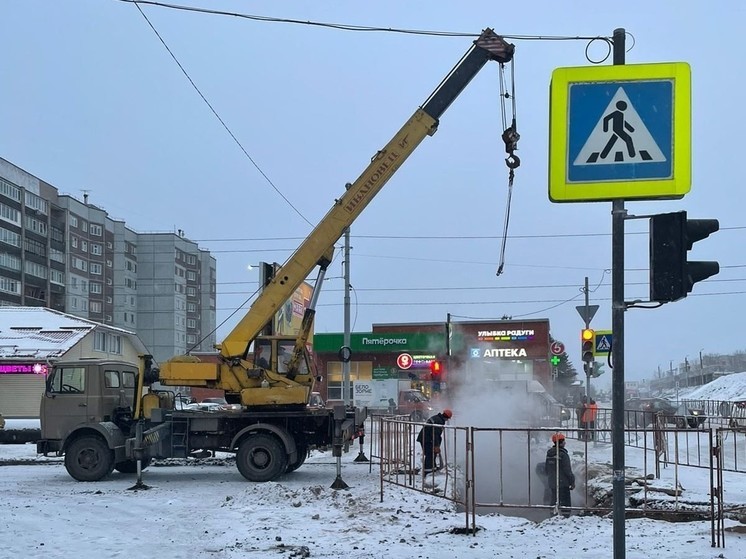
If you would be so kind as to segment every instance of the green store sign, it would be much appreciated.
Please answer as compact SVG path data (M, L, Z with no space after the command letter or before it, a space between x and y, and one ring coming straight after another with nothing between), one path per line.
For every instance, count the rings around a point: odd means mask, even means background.
M353 353L387 353L410 352L426 352L441 355L446 352L445 333L350 333L350 347ZM315 334L313 338L313 348L315 353L337 353L344 344L344 336L341 332L331 334Z

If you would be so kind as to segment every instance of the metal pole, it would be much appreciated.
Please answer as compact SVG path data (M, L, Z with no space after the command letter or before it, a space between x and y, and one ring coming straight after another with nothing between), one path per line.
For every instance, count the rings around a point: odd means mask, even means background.
M624 291L624 230L626 213L624 199L615 199L612 203L612 328L613 334L612 357L612 452L613 474L612 486L613 502L613 559L625 559L625 482L624 425L623 419L624 407L624 314L625 310ZM616 28L613 34L613 65L625 65L625 28Z
M584 284L585 304L586 311L584 319L586 329L590 328L589 299L589 279L586 275ZM591 394L590 383L592 368L590 363L584 363L586 375L586 401L590 403Z
M344 253L344 330L343 345L349 348L351 335L350 332L350 232L349 227L345 229L344 238L345 238ZM352 405L350 389L350 365L349 360L342 362L343 374L343 400L346 406Z

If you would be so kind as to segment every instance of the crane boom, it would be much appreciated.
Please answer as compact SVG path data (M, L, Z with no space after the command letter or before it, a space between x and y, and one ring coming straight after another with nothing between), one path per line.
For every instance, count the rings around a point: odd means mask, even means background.
M265 287L254 302L248 312L217 347L225 357L245 355L249 345L263 328L308 276L317 264L327 265L324 256L412 153L426 136L434 134L440 117L474 77L490 59L504 64L512 59L514 46L508 43L491 29L485 29L466 54L428 99L386 145L373 156L370 163L357 180L348 186L347 190L286 262L276 273L270 284Z
M512 61L514 46L488 28L483 31L467 52L435 90L386 145L373 156L368 166L354 182L347 185L344 193L290 257L277 271L255 300L246 314L217 347L218 363L204 362L193 356L178 356L161 365L159 381L167 386L203 386L225 390L227 401L237 401L246 406L299 406L307 403L316 378L312 363L306 354L305 346L313 320L313 305L306 310L301 331L295 338L260 335L265 327L318 264L322 276L331 261L334 245L422 141L437 130L440 117L488 61L493 60L502 64ZM257 350L259 346L269 347L270 360L265 362ZM313 300L318 297L319 281L316 285ZM250 357L248 353L253 342L255 354Z

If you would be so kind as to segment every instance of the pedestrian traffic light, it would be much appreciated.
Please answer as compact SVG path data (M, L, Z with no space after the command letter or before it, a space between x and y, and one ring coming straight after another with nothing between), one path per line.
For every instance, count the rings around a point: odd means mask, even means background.
M442 362L437 360L430 361L430 370L431 376L433 380L439 380L442 374L444 368Z
M710 234L719 230L719 222L715 219L687 219L687 211L654 215L650 220L650 300L663 303L675 301L686 297L696 283L719 273L719 263L715 261L687 261L687 253L697 241L707 238Z
M603 369L603 365L597 362L592 362L591 367L590 376L596 378L600 376L604 373Z
M582 361L587 364L592 363L594 359L595 331L589 328L586 328L581 331L581 349ZM586 370L589 370L586 365Z

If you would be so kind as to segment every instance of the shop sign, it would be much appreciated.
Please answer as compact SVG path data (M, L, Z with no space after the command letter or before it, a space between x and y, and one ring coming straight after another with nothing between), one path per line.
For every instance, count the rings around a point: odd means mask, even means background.
M35 363L31 364L21 363L4 363L0 365L0 374L33 374L46 375L48 372L48 366L44 363Z

